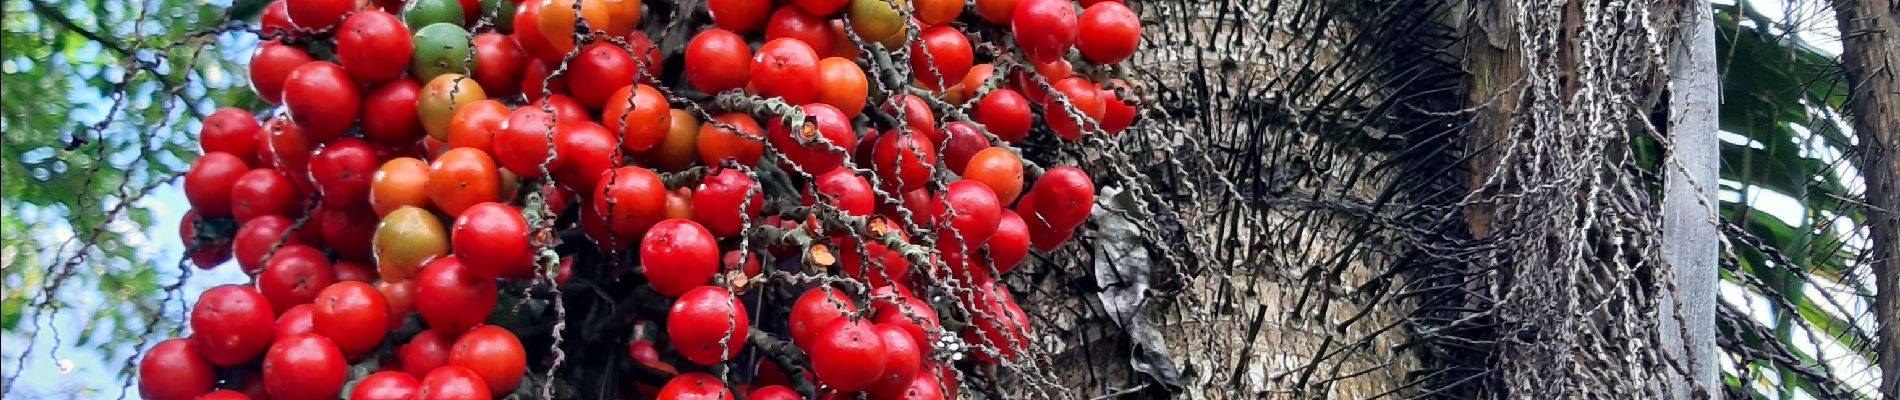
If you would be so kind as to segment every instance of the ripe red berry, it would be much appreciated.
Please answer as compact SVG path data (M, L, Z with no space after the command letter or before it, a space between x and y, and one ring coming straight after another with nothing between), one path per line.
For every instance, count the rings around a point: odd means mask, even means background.
M232 187L240 177L250 171L245 162L236 155L218 152L205 154L194 161L184 176L184 189L185 195L192 209L207 217L224 217L232 215Z
M1043 62L1061 58L1074 46L1078 36L1078 23L1074 4L1069 0L1021 0L1011 14L1010 24L1017 43L1031 60Z
M372 209L365 204L341 207L324 207L317 210L314 218L322 241L326 245L342 260L348 260L368 262L372 260L372 238L379 220ZM343 278L339 263L339 280L348 280Z
M769 41L781 38L788 38L800 41L810 47L820 58L830 53L833 40L829 22L821 17L805 11L798 7L778 7L767 20L765 28L765 39Z
M191 400L210 392L217 377L212 365L201 355L192 341L182 338L163 340L146 352L138 365L139 393L142 398L157 400Z
M1027 255L1030 244L1030 234L1028 226L1024 219L1013 210L1003 209L1001 215L997 229L986 244L988 253L996 273L1000 275L1011 271Z
M314 332L329 338L344 354L362 354L377 347L390 327L386 326L389 307L381 293L367 283L352 281L343 281L330 285L318 294L312 314Z
M796 345L807 348L812 344L815 335L832 321L856 312L857 308L851 303L847 294L829 287L822 286L808 290L797 299L789 312L788 321L789 330Z
M593 217L582 219L599 219L617 243L630 244L634 238L643 236L648 229L663 219L666 199L666 190L658 175L648 169L635 166L627 166L610 170L599 179L590 200Z
M888 324L877 324L872 327L884 344L885 363L883 372L877 381L865 391L873 395L884 398L896 398L902 395L918 375L924 356L915 339L904 327Z
M496 283L493 279L478 277L455 256L439 257L426 264L415 278L418 283L415 302L417 309L431 328L447 332L460 333L485 320L497 301Z
M191 338L200 353L213 365L228 366L240 364L253 359L262 354L272 341L273 313L267 299L255 289L239 285L223 285L206 291L201 294L190 315L190 323L193 334Z
M1054 227L1067 230L1076 226L1088 218L1095 199L1095 187L1085 172L1077 168L1068 166L1059 166L1046 169L1030 190L1036 194L1035 210Z
M607 171L618 165L617 155L622 153L616 148L615 139L608 129L590 121L573 121L556 128L562 131L555 135L556 150L562 160L562 166L551 170L555 180L569 190L589 191L593 190Z
M934 203L934 214L939 221L948 221L938 231L938 246L944 253L964 253L977 248L989 239L996 231L1001 211L1000 203L989 187L975 181L959 180L947 185L944 194Z
M812 184L812 190L805 195L805 202L813 205L826 204L848 215L857 216L868 216L874 211L877 204L870 183L862 177L846 169L835 169L830 172L818 176Z
M463 334L455 342L449 354L448 365L466 367L476 372L487 386L489 393L508 393L513 391L523 378L526 371L526 354L518 338L512 332L497 326L485 325L473 329Z
M933 348L932 343L936 334L930 332L942 329L938 315L926 301L909 296L902 296L894 301L878 301L874 303L874 322L880 325L891 325L899 327L909 333L919 351L926 354Z
M640 246L640 256L644 274L654 289L664 296L679 296L708 282L719 270L719 253L716 239L703 227L688 219L673 218L659 222L646 232Z
M314 400L336 398L347 376L348 370L344 356L328 338L313 334L305 334L287 338L280 338L271 345L263 364L265 389L273 399L299 400L308 399Z
M409 30L400 19L390 13L372 8L356 12L343 20L336 35L336 53L338 61L350 76L361 82L379 82L399 77L408 66L414 51L414 46ZM301 2L308 0L295 0Z
M714 376L699 372L693 372L676 376L660 389L656 397L658 399L697 400L732 400L734 397L731 391L720 381Z
M260 43L253 54L249 66L250 84L260 99L274 105L282 105L284 85L292 70L313 60L308 52L301 48L283 44L275 40Z
M998 88L988 93L980 99L974 109L973 121L983 124L988 131L1003 140L1012 143L1020 143L1027 137L1033 120L1028 100L1012 89Z
M959 83L970 71L974 62L974 55L972 46L961 30L947 26L937 26L926 29L919 34L919 40L911 43L910 63L916 75L916 79L924 84L926 88L936 90Z
M609 132L620 136L622 148L629 153L646 151L653 148L664 139L673 123L672 112L664 95L654 87L644 84L637 84L621 87L608 97L601 119L601 125Z
M857 136L852 129L848 119L833 106L821 103L801 105L805 118L804 124L795 128L787 128L781 118L773 118L768 128L768 139L776 149L794 164L790 170L812 175L823 174L841 166L848 152L857 145Z
M280 313L296 305L309 304L315 300L319 292L337 281L331 261L319 250L305 245L288 245L280 248L271 256L264 271L257 276L257 288L269 301L274 311Z
M291 24L300 29L318 31L325 30L341 22L347 14L357 9L358 2L354 0L286 0L286 8Z
M584 82L588 84L574 85L570 86L570 91L574 98L590 109L601 109L610 96L625 83L632 83L635 76L634 60L626 50L614 44L603 41L584 46L576 56L567 63L571 82Z
M324 61L313 61L292 69L284 81L283 94L284 103L293 121L308 135L318 143L327 142L338 137L353 124L360 109L361 97L356 85L340 66Z
M762 27L772 6L772 2L768 0L708 0L706 7L714 22L718 27L737 33L751 33Z
M471 75L488 96L495 98L509 97L519 92L524 74L531 59L527 51L512 37L499 33L487 32L475 35L473 39L475 64ZM521 29L521 31L536 31L539 29Z
M314 306L310 304L301 304L279 313L273 329L273 338L287 338L302 334L315 334L314 321Z
M879 136L873 150L873 170L877 172L880 186L906 192L921 188L931 179L930 175L937 161L936 146L929 142L929 138L921 134L915 134L908 130L903 131L891 130Z
M840 391L854 391L868 388L883 377L888 359L883 339L867 320L848 318L839 318L833 320L813 334L810 344L804 346L810 358L812 370L820 381Z
M263 256L275 250L272 246L281 240L284 246L306 243L312 239L305 228L285 237L284 232L290 231L293 221L281 216L269 215L253 219L242 224L232 241L233 253L242 269L247 273L255 274L264 268Z
M501 203L493 202L483 202L467 208L456 219L451 230L451 249L474 276L488 279L531 275L533 266L533 249L529 242L529 227L520 211Z
M749 72L749 77L758 94L764 97L781 97L789 104L804 104L816 100L820 87L820 72L818 68L819 57L812 47L799 40L782 38L769 41L752 56Z
M676 351L688 360L698 364L711 365L727 360L740 353L745 343L749 328L748 316L742 303L726 289L710 286L700 286L683 293L671 306L667 318L667 332Z
M1118 2L1103 2L1087 6L1079 18L1078 25L1080 33L1077 45L1084 57L1098 64L1111 64L1119 62L1133 54L1140 39L1140 24L1138 16L1126 6Z
M445 333L439 330L424 330L412 338L408 343L403 345L396 351L403 371L413 376L425 376L431 371L448 364L449 356L453 345L459 337L459 333Z
M687 46L684 56L687 80L696 88L707 93L716 93L743 87L749 80L751 51L742 37L730 31L722 29L709 29L696 35Z
M178 225L181 242L186 246L186 250L194 265L201 269L211 269L230 260L233 256L231 236L200 241L197 236L195 224L207 222L209 220L198 217L195 210L187 210Z
M1100 120L1101 128L1110 135L1116 135L1131 125L1138 111L1130 100L1125 98L1110 87L1104 86L1100 92L1100 97L1104 103L1104 114ZM1124 83L1119 85L1128 89L1133 89ZM1120 79L1112 80L1119 83Z
M469 368L455 365L447 365L435 369L426 374L422 379L418 398L424 400L484 400L493 398L488 386L477 372Z
M891 249L875 238L860 240L855 237L847 236L840 241L838 251L843 254L839 257L837 266L846 276L865 282L873 287L885 287L897 283L905 282L911 270L911 263L898 251ZM877 217L871 224L871 230L875 234L895 233L900 241L908 242L908 235L887 220Z
M380 163L374 149L366 142L355 138L341 138L323 145L311 158L310 165L311 176L317 183L321 200L326 206L341 207L367 205L371 180Z
M256 217L267 216L297 217L303 215L302 196L292 179L275 169L252 169L239 176L231 186L231 214L237 221L246 222Z
M705 176L696 188L692 197L693 219L702 225L716 237L731 237L740 234L746 221L757 217L761 211L764 203L763 190L754 179L738 169L722 168L715 173Z
M199 143L204 154L219 153L226 153L237 157L252 167L260 166L257 152L262 128L253 114L244 109L232 107L222 107L205 117L199 132Z
M420 390L420 381L409 374L397 371L379 371L371 374L361 379L350 392L349 398L353 400L404 400L416 398Z

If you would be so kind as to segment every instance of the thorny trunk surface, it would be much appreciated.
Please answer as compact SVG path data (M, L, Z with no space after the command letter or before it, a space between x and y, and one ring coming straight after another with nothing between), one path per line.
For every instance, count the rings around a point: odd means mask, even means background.
M1879 366L1884 373L1878 390L1889 398L1900 397L1900 272L1895 266L1900 260L1900 0L1841 0L1834 3L1842 38L1848 87L1853 89L1847 103L1861 145L1869 210L1868 224L1873 248L1866 260L1871 263L1876 289L1874 312L1877 329L1876 341Z

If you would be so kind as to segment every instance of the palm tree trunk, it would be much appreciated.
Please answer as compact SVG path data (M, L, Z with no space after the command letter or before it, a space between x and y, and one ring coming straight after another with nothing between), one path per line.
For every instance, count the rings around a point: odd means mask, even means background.
M1856 133L1864 149L1862 169L1867 185L1872 250L1870 256L1876 286L1875 319L1878 325L1876 350L1883 375L1880 390L1888 399L1900 397L1900 271L1894 268L1900 261L1900 181L1900 131L1900 0L1838 0L1834 4L1844 44L1843 60L1847 68L1848 87L1854 89L1848 102Z

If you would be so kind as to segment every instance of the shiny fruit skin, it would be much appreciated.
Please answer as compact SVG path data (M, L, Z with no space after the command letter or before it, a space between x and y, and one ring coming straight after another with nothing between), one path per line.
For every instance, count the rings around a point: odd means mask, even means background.
M332 264L339 282L349 281L367 283L372 283L379 279L374 267L354 261L344 260ZM364 234L365 244L370 234ZM365 224L369 227L373 230L373 224Z
M356 0L286 0L286 12L292 25L298 29L314 31L324 31L344 20L345 16L359 7Z
M260 161L268 168L273 168L283 172L290 180L296 190L306 193L313 193L316 189L314 181L310 179L308 172L308 160L317 144L286 116L280 115L267 120L265 124L265 137L260 146Z
M968 180L958 180L947 185L944 193L935 204L934 213L939 221L947 220L947 224L939 228L939 248L944 251L962 253L982 245L995 232L1000 216L1001 206L993 191L983 184Z
M769 40L754 54L750 65L749 76L759 95L765 97L781 97L789 104L804 104L813 101L817 96L820 89L820 81L812 78L819 76L818 56L814 49L803 41L784 38Z
M1029 250L1031 238L1027 222L1013 210L1004 209L999 220L998 228L986 244L992 262L992 266L997 274L1004 274L1014 269L1026 256Z
M315 334L314 309L314 304L301 304L279 313L273 328L273 338L287 338L302 334Z
M896 187L901 192L921 189L928 180L937 160L935 146L928 142L929 137L904 131L891 130L879 136L873 151L873 170L877 172L882 187Z
M412 37L416 50L409 64L409 73L420 81L430 82L442 76L463 74L471 71L479 66L471 65L476 60L471 57L473 39L468 30L449 23L433 23L420 26Z
M961 175L963 179L976 181L989 187L996 195L1000 204L1009 204L1021 193L1023 186L1023 167L1020 159L1012 152L1005 148L991 147L979 151L969 159Z
M635 69L634 60L628 52L614 44L603 41L583 46L578 54L567 63L571 82L585 82L589 84L570 86L570 92L574 98L589 109L601 109L623 82L630 83L634 81Z
M706 6L715 24L720 28L742 34L754 32L762 28L771 10L772 2L768 0L708 0Z
M747 400L801 400L804 398L799 395L792 389L788 387L779 385L754 387L747 395Z
M1054 83L1053 88L1067 98L1069 103L1066 107L1053 96L1044 103L1044 120L1064 140L1074 141L1079 140L1086 129L1100 129L1094 121L1099 121L1106 111L1106 105L1100 94L1100 90L1092 83L1081 77L1070 77ZM1075 120L1071 111L1085 117L1085 120Z
M445 333L439 330L424 330L415 336L407 343L398 348L396 354L400 361L402 371L412 376L425 376L431 371L443 366L448 365L450 354L454 345L458 340L460 335L456 333Z
M294 221L281 216L271 215L257 218L243 223L233 238L232 245L234 257L245 272L254 274L264 269L263 257L274 250L272 246L282 238L284 246L306 243L311 235L301 228L297 232L286 237L284 233L289 231Z
M682 187L667 192L667 200L664 209L664 217L670 219L694 219L694 212L692 203L694 194L691 189Z
M285 83L292 70L313 60L303 48L283 44L273 40L260 43L254 52L249 65L250 84L259 98L273 105L283 105L282 96Z
M847 4L849 0L793 0L792 5L812 15L825 16L832 15L843 9Z
M620 135L622 147L629 153L636 153L650 149L664 139L672 123L671 111L663 94L653 87L645 84L637 84L622 87L610 95L605 103L601 123L609 132Z
M1009 24L1016 8L1022 0L975 0L976 9L980 17L986 21L997 24Z
M488 155L477 150L468 148L451 149L439 156L431 165L427 187L432 204L451 216L459 216L464 210L477 204L501 200L501 175L494 162Z
M421 160L415 158L401 157L385 162L378 170L372 179L369 204L378 217L385 216L399 208L406 206L424 208L431 206L427 186L429 178L429 166Z
M782 38L790 38L805 42L820 58L830 53L833 40L828 21L816 15L808 13L797 7L778 7L768 19L765 28L765 37L767 41Z
M800 346L807 348L812 370L820 382L841 391L854 391L868 388L882 377L887 366L886 347L882 338L868 321L849 318L839 318L831 321L814 333L809 346Z
M714 376L698 371L679 375L675 377L662 387L656 397L657 399L680 400L732 400L734 396L730 390Z
M484 325L470 330L462 335L455 342L449 354L448 365L466 367L476 372L487 386L488 391L492 393L511 393L521 381L526 371L526 354L518 338L511 332L498 326Z
M474 148L492 156L496 153L494 146L494 138L496 133L507 119L510 111L505 104L492 99L463 104L451 117L448 126L446 142L449 148Z
M814 101L834 106L848 117L854 117L863 112L868 94L868 82L863 69L850 59L839 57L828 57L819 61L821 87Z
M376 348L382 341L384 334L391 328L387 326L389 305L380 292L367 283L352 281L342 281L331 285L318 294L312 316L314 332L329 338L344 354L362 354Z
M237 156L225 153L208 153L194 161L184 176L184 193L193 210L207 217L224 217L232 215L232 187L239 177L250 171L245 162Z
M239 176L233 184L231 191L231 204L232 216L242 223L258 217L271 215L292 218L303 215L303 198L293 179L274 169L254 169Z
M714 173L703 178L695 190L692 202L695 212L693 218L716 237L731 237L740 234L746 220L756 218L761 211L764 203L763 190L757 181L738 169L720 168Z
M795 129L786 127L780 118L775 118L767 128L769 141L794 165L787 172L797 171L812 175L823 174L841 166L847 152L857 145L857 137L845 116L834 107L826 104L807 104L800 107L805 113L805 124Z
M901 117L905 128L915 133L920 133L926 136L925 140L934 145L934 144L942 141L942 134L936 126L936 117L928 103L919 96L905 95L900 95L880 106L885 113L894 117ZM900 115L898 106L902 106Z
M520 211L501 203L485 202L469 207L456 219L451 231L451 249L473 275L490 279L505 276L523 275L533 268L533 249L529 242L529 227Z
M885 287L897 283L905 282L911 270L911 263L899 253L889 248L876 239L859 240L854 237L847 237L838 242L840 254L837 266L846 276L868 283L872 287ZM908 235L881 217L872 222L872 233L881 235L887 232L895 232L899 239L908 243Z
M145 353L138 366L139 393L142 398L157 400L191 400L211 391L216 378L216 373L209 361L201 355L191 340L183 338L175 338L161 341Z
M337 138L354 123L361 104L361 95L351 77L338 65L324 61L315 61L296 67L286 78L283 89L283 98L293 120L310 137L320 143Z
M1012 89L998 88L983 96L975 107L973 121L982 124L991 133L1003 140L1012 143L1020 143L1027 138L1033 119L1027 99Z
M363 105L359 118L364 138L375 143L394 146L408 146L427 135L422 126L417 106L421 91L421 85L409 79L395 79L373 86L365 94Z
M422 209L413 207L402 207L385 216L379 224L372 240L379 276L386 281L400 281L410 279L431 260L440 258L448 253L448 234L441 222L434 214Z
M691 112L681 109L670 109L671 120L665 137L648 150L634 155L636 162L645 164L658 171L669 172L680 172L690 168L697 159L698 136L703 123Z
M644 274L654 289L661 294L670 297L679 296L708 282L719 270L719 253L716 239L705 228L690 220L676 218L660 221L647 231L640 245L640 254Z
M197 397L196 400L250 400L253 398L241 392L226 389L222 389L209 392ZM148 396L145 398L153 398Z
M846 169L834 169L833 171L818 176L812 185L812 191L806 195L805 201L809 204L828 204L847 215L856 216L867 216L874 212L877 205L870 183L862 177Z
M873 326L873 330L878 334L884 344L885 368L879 379L866 391L874 395L887 398L897 397L909 388L911 382L918 376L924 356L921 348L917 347L915 338L904 327L888 324L878 324Z
M208 270L233 259L232 238L219 238L211 240L199 241L194 224L206 221L197 216L195 209L186 211L178 225L181 242L185 247L186 254L198 268Z
M1028 319L1006 289L994 283L985 283L978 287L976 296L979 303L975 307L985 312L988 316L974 318L972 325L966 332L966 340L976 343L995 347L1004 359L1014 359L1021 349L1029 346L1028 336ZM976 358L981 361L993 362L995 358L985 351L976 351Z
M326 206L341 207L366 205L369 197L369 192L374 173L379 167L374 149L367 142L354 138L340 138L323 145L310 159L312 178L317 182L320 198Z
M664 184L656 174L645 168L629 166L614 169L599 180L591 199L595 214L605 219L614 237L628 239L643 235L649 228L662 219L666 200Z
M203 154L226 153L237 157L248 165L254 167L261 166L258 160L258 140L262 135L262 127L251 112L244 109L232 107L223 107L206 116L202 122L198 137Z
M474 69L470 73L478 84L494 97L509 97L518 93L525 70L531 59L527 51L510 36L492 32L486 32L475 35L473 40L475 59Z
M414 299L416 288L416 282L412 279L395 282L377 280L374 284L376 288L384 297L389 307L387 326L394 327L400 326L410 313L415 311Z
M701 125L695 146L701 162L708 166L721 165L724 160L730 159L740 165L752 166L758 163L764 152L764 135L761 128L753 117L742 113L728 113L713 116L712 120ZM724 124L734 129L723 128L719 124Z
M1104 113L1100 121L1101 128L1106 134L1115 135L1132 125L1138 111L1130 99L1125 98L1110 87L1104 86L1100 92L1100 97L1105 104ZM1133 91L1132 87L1122 83L1126 90Z
M495 131L494 141L495 159L499 165L524 177L534 178L540 177L543 164L548 171L559 169L561 160L558 156L550 158L551 136L558 135L560 124L586 118L565 116L553 100L544 105L555 110L552 114L543 109L543 104L531 104L517 108L510 113L500 130Z
M483 400L492 398L488 386L476 371L463 366L447 365L433 370L426 374L422 380L418 400Z
M928 332L942 329L938 315L926 301L908 296L900 296L896 301L881 301L874 303L873 321L880 325L891 325L901 328L910 334L917 349L926 355L933 348L934 334Z
M497 300L496 284L494 280L475 276L456 256L439 257L424 266L415 278L418 282L416 301L417 308L432 329L460 333L482 322L489 314Z
M260 13L259 19L260 33L268 34L297 35L296 29L290 21L286 0L272 0Z
M1074 46L1078 36L1078 19L1071 0L1021 0L1011 14L1010 25L1016 41L1027 57L1033 61L1046 62L1061 58Z
M1095 188L1086 173L1076 167L1058 166L1047 169L1038 179L1031 191L1036 192L1036 211L1054 227L1063 230L1071 229L1087 219L1095 199Z
M1077 46L1084 57L1098 64L1113 64L1124 60L1134 53L1140 41L1140 24L1138 16L1126 6L1118 2L1103 2L1087 6L1080 16L1078 22L1079 36Z
M749 80L751 51L743 37L731 31L716 28L703 31L695 35L685 50L684 61L688 81L696 88L707 93L716 93L744 87Z
M281 338L271 345L263 363L265 389L273 399L295 400L310 399L314 400L336 398L348 374L348 367L344 356L328 338L313 334L305 334L287 338Z
M926 29L919 34L919 40L911 45L911 54L910 63L918 79L929 89L938 90L960 82L970 71L974 62L974 50L962 31L949 26L938 26Z
M562 166L551 171L556 182L571 190L590 190L596 186L605 172L615 167L618 163L617 155L622 154L616 146L616 138L603 126L587 121L572 121L558 128L562 131L555 136L556 151L563 159Z
M809 349L819 332L833 321L847 316L856 312L857 308L851 301L847 294L826 286L822 286L805 291L794 302L788 316L788 328L796 345Z
M711 365L730 359L744 348L746 333L749 329L746 309L738 299L725 289L711 286L700 286L683 293L671 306L667 318L667 332L677 352L688 360L701 365Z
M944 125L942 130L947 137L939 150L939 154L946 167L954 171L963 171L976 153L991 147L988 138L974 126L962 121L954 121Z
M336 35L336 53L338 61L351 77L360 82L381 82L399 77L408 65L415 48L408 29L399 18L387 12L373 8L356 12L343 20Z
M540 12L543 2L539 1L522 1L516 7L512 20L515 28L511 35L520 46L534 59L545 61L558 61L563 57L564 52L556 50L551 42L542 32L538 24ZM533 94L529 95L530 100L538 98ZM530 66L540 63L530 62Z
M265 269L257 278L257 285L260 292L267 298L275 312L280 313L296 305L311 303L322 289L336 282L334 269L331 263L321 251L311 247L302 245L290 245L279 248L270 258Z
M488 99L486 92L475 80L456 73L438 75L424 85L422 94L418 99L417 106L422 126L431 138L446 141L450 122L456 112L464 105Z
M353 400L413 400L420 392L420 381L409 374L397 371L379 371L371 374L361 379L350 392L349 397Z

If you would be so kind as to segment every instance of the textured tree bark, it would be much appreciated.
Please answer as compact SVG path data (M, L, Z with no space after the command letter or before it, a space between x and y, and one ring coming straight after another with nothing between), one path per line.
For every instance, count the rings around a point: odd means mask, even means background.
M1684 34L1675 54L1670 82L1670 157L1664 161L1663 170L1666 177L1663 210L1663 256L1674 271L1675 291L1662 293L1661 344L1691 372L1675 391L1678 399L1689 399L1696 387L1713 394L1721 385L1716 356L1716 307L1718 284L1719 232L1717 228L1717 182L1720 164L1720 143L1717 138L1719 83L1716 62L1713 11L1707 1L1699 1L1684 12ZM1670 314L1680 309L1680 320Z
M1842 35L1848 87L1853 88L1848 104L1856 133L1863 148L1862 169L1867 187L1869 226L1873 248L1869 258L1875 278L1876 293L1874 310L1877 325L1877 352L1883 376L1879 392L1889 399L1900 398L1900 268L1900 205L1900 175L1900 0L1841 0L1833 3Z

